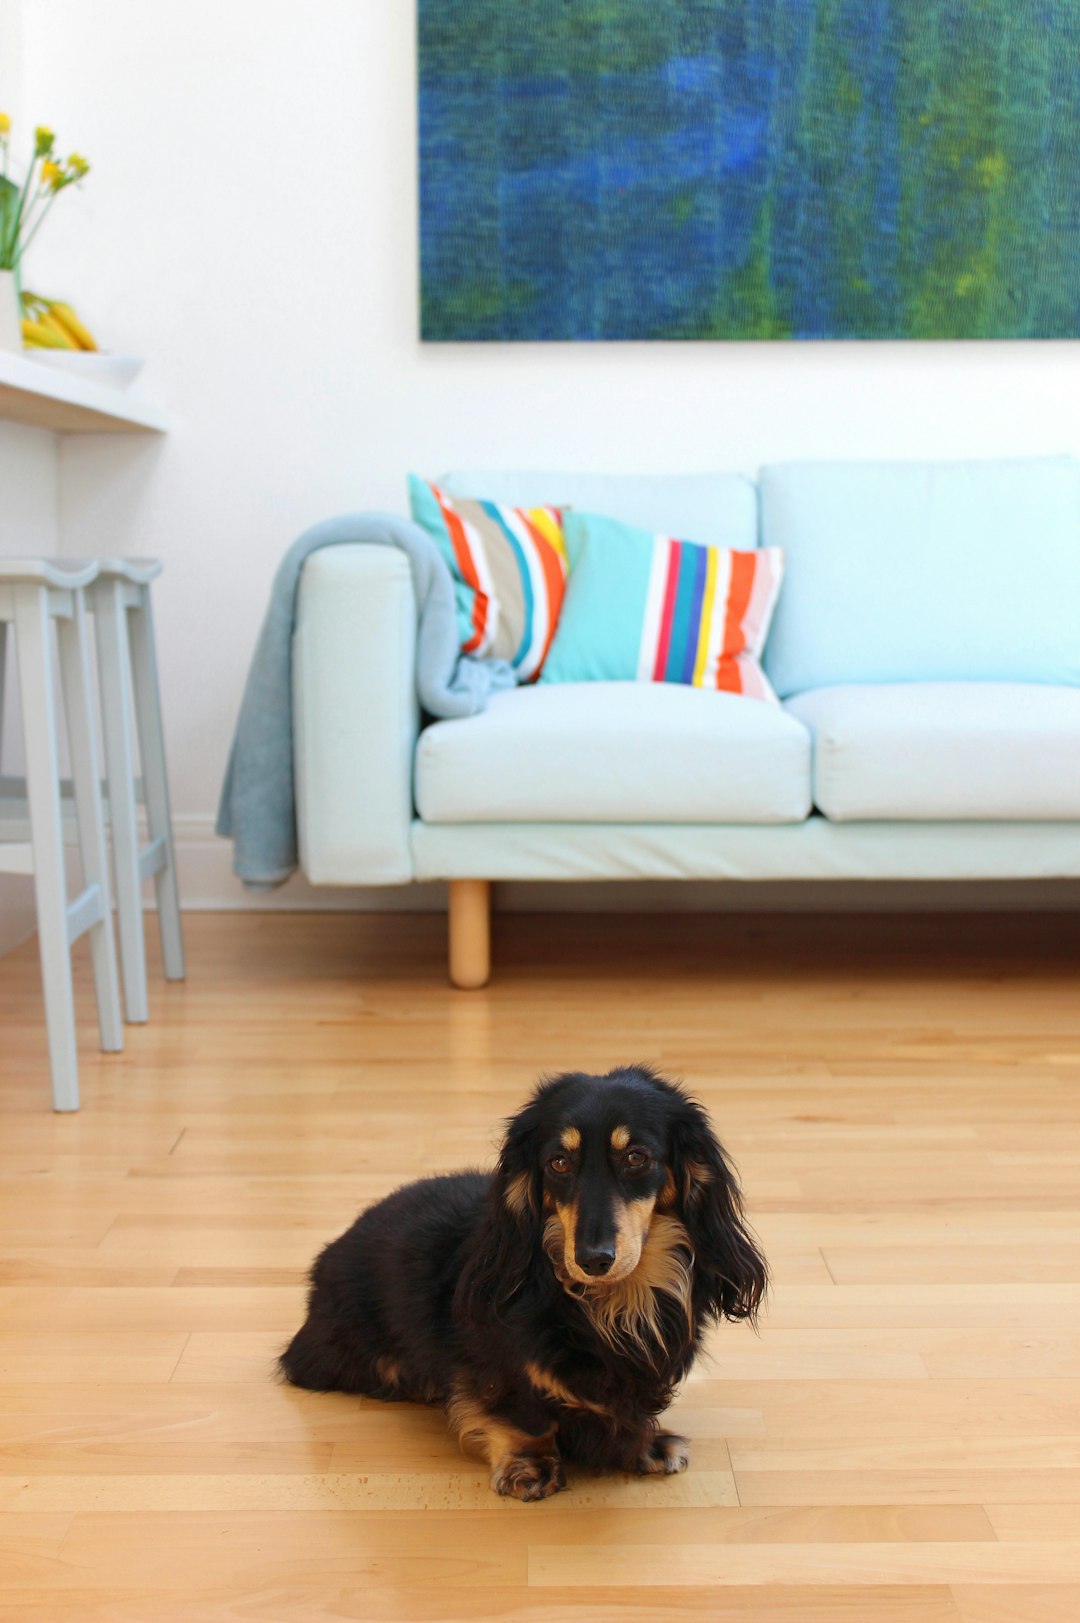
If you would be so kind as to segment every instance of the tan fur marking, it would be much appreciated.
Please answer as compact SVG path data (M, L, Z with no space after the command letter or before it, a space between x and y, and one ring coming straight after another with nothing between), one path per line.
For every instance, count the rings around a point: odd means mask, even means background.
M648 1357L651 1353L647 1335L661 1343L656 1292L661 1291L677 1299L690 1321L693 1254L688 1234L678 1219L658 1214L653 1216L637 1267L627 1277L609 1284L601 1280L583 1288L566 1271L563 1224L551 1218L545 1226L543 1243L562 1283L579 1299L598 1333L613 1347L628 1340Z
M529 1173L523 1171L508 1183L504 1197L506 1206L517 1219L523 1220L532 1208L532 1181Z
M686 1164L684 1175L684 1199L688 1205L692 1204L704 1189L712 1180L712 1173L707 1165L690 1159Z
M637 1268L628 1277L615 1283L607 1292L586 1299L585 1305L597 1330L608 1342L617 1342L622 1336L644 1348L647 1329L656 1341L661 1341L655 1292L662 1291L678 1300L689 1320L692 1282L692 1249L684 1226L673 1218L655 1216Z
M615 1211L616 1259L612 1272L617 1274L624 1269L628 1273L638 1266L642 1246L647 1235L655 1204L651 1197L643 1200L617 1203ZM557 1204L556 1212L562 1233L560 1264L567 1275L588 1287L595 1282L576 1265L576 1235L578 1219L578 1206L576 1200L567 1205Z
M401 1365L388 1357L380 1357L375 1362L375 1371L380 1381L386 1386L395 1387L400 1383L401 1375Z
M566 1205L556 1203L556 1216L562 1232L564 1255L574 1256L575 1236L578 1217L578 1208L576 1200Z
M626 1149L630 1142L630 1130L625 1126L619 1125L611 1132L611 1144L614 1150L621 1152Z
M625 1202L616 1212L616 1252L617 1260L629 1254L640 1256L641 1249L647 1237L655 1206L655 1197Z
M672 1173L668 1169L665 1183L657 1198L657 1209L662 1212L669 1212L675 1209L678 1191Z
M514 1462L526 1457L537 1457L554 1454L557 1429L555 1424L542 1434L533 1436L488 1413L477 1399L457 1385L452 1391L447 1403L447 1416L451 1429L457 1434L462 1448L478 1452L490 1467L492 1486L498 1490L500 1481Z
M689 1443L686 1439L676 1434L661 1431L645 1441L645 1445L637 1459L635 1468L642 1474L677 1474L686 1470L689 1465Z
M457 1434L463 1449L471 1449L478 1453L493 1467L504 1458L534 1444L538 1441L490 1414L476 1398L458 1388L452 1394L447 1404L447 1414L451 1429Z
M568 1126L563 1131L560 1139L563 1148L571 1152L579 1149L581 1144L581 1132L576 1126Z
M586 1411L609 1418L612 1412L603 1406L577 1396L555 1376L534 1363L529 1362L524 1366L525 1374L534 1388L543 1394L568 1407Z

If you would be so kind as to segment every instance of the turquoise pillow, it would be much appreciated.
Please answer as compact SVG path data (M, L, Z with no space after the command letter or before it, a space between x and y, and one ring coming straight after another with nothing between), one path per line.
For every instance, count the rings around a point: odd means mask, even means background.
M571 511L564 513L564 531L570 573L558 625L540 679L542 683L598 681L665 681L739 693L776 702L759 662L783 574L783 554L777 547L743 551L703 545L645 531L613 519Z

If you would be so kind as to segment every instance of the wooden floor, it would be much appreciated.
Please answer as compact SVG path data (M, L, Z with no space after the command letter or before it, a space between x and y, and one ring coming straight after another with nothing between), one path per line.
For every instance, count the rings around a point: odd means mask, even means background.
M34 946L0 961L0 1618L6 1623L155 1623L517 1619L771 1619L794 1623L1076 1623L1080 1595L1080 921L1058 918L775 920L497 919L495 983L484 993L452 993L443 980L443 922L433 917L258 916L189 917L190 981L152 989L152 1024L130 1031L124 1056L96 1054L81 958L84 1110L74 1118L49 1113ZM542 1069L605 1067L642 1057L688 1079L737 1158L776 1281L762 1334L728 1327L677 1403L678 1427L696 1440L690 1473L674 1479L572 1479L572 1491L535 1506L496 1499L430 1410L291 1391L274 1382L271 1359L300 1318L304 1265L367 1202L415 1175L490 1159L497 1129Z

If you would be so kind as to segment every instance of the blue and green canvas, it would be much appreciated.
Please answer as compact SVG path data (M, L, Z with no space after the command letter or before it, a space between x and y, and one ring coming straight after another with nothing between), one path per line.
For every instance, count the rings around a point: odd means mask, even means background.
M422 335L429 340L941 338L1072 337L1080 335L1080 0L419 0Z

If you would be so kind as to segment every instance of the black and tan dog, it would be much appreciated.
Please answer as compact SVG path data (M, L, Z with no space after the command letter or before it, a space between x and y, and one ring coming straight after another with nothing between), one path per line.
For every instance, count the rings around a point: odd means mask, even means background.
M284 1374L298 1386L442 1404L461 1440L487 1458L495 1491L528 1501L548 1497L565 1485L562 1458L593 1468L673 1474L689 1464L686 1439L659 1429L657 1420L693 1361L707 1320L754 1318L766 1285L766 1265L744 1224L738 1185L701 1107L654 1071L636 1066L598 1077L571 1073L543 1082L523 1110L510 1121L495 1174L463 1173L410 1183L364 1213L313 1265L307 1319L281 1358Z

